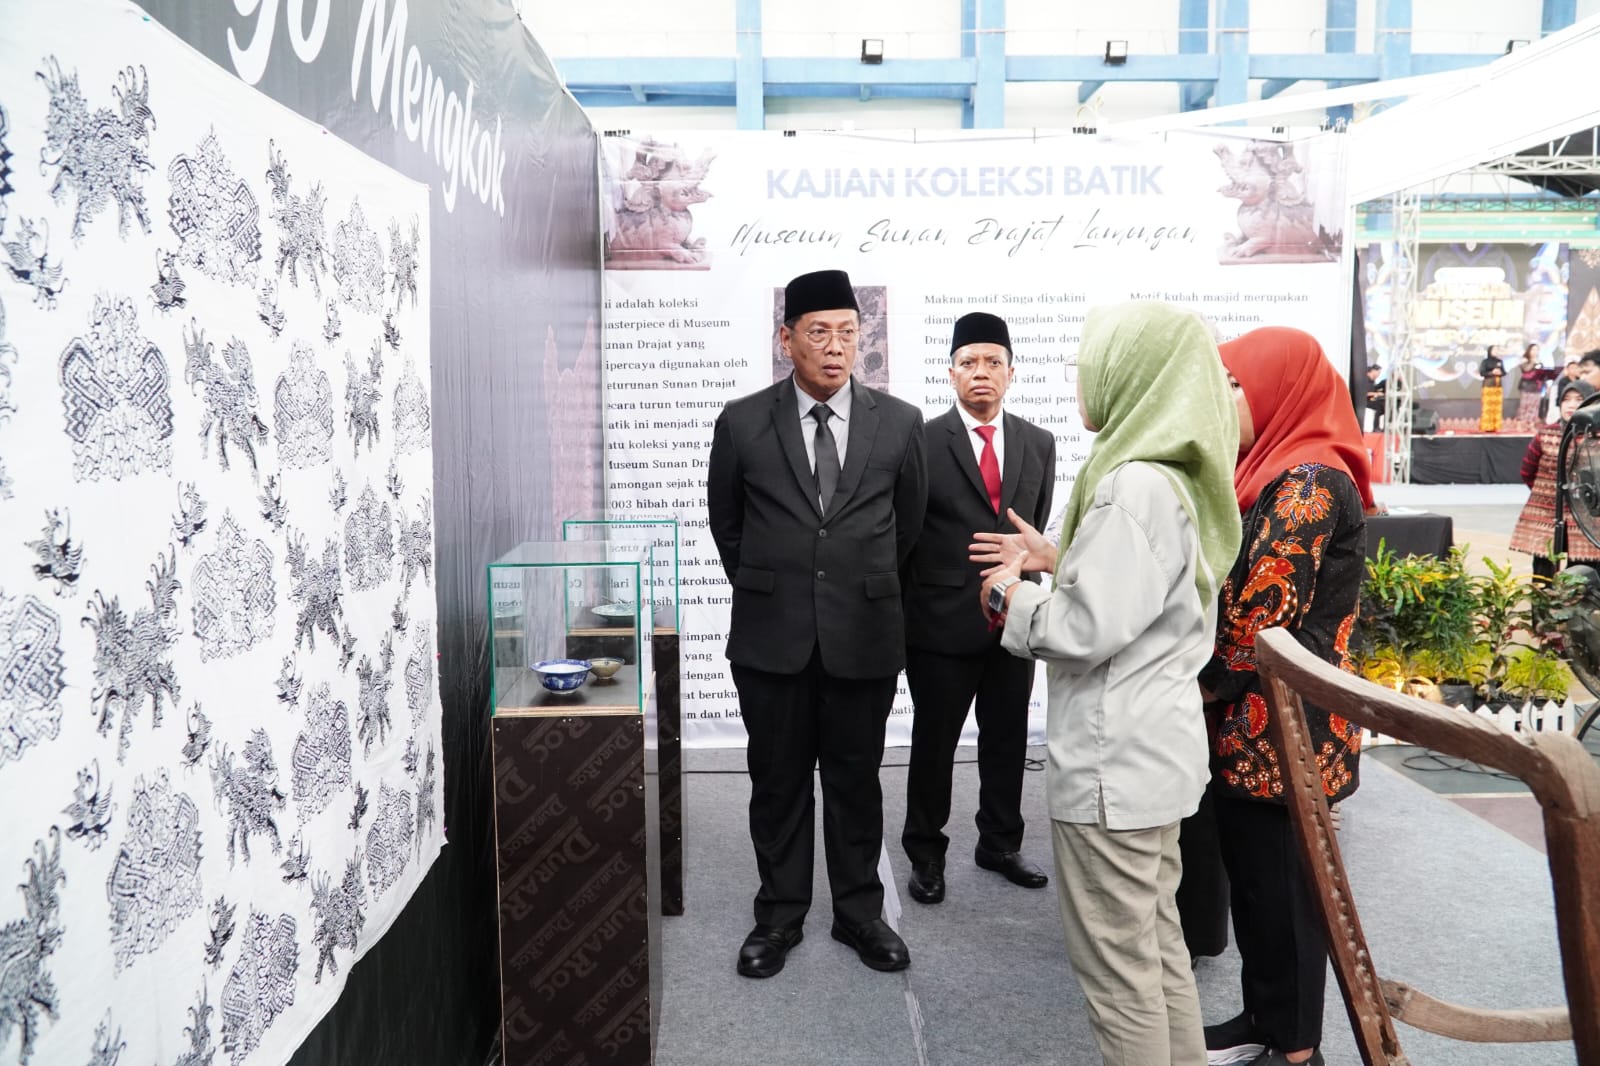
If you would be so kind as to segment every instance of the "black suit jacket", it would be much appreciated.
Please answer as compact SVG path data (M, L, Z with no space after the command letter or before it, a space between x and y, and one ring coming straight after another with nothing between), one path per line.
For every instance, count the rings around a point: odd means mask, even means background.
M829 675L849 679L882 678L897 673L904 665L904 629L899 572L921 530L927 495L922 414L914 406L852 381L852 408L843 468L826 516L819 511L792 378L727 404L716 421L708 471L709 527L734 592L727 655L731 663L771 673L796 674L805 668L814 647L820 645L822 666Z
M950 410L927 424L928 479L931 489L926 520L912 555L905 598L908 646L946 654L977 655L999 643L1000 631L990 629L979 604L982 565L968 562L968 547L975 531L1016 532L1004 515L1011 508L1042 532L1050 520L1055 476L1055 438L1050 432L1009 413L1002 414L1005 438L1000 515L992 511L968 431L954 405Z

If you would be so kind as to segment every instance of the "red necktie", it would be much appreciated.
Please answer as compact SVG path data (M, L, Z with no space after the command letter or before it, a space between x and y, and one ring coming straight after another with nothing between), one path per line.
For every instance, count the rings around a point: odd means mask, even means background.
M998 515L1000 509L1002 481L997 458L993 443L993 436L997 428L993 425L977 426L974 430L982 439L984 443L979 460L979 467L989 498L991 506Z

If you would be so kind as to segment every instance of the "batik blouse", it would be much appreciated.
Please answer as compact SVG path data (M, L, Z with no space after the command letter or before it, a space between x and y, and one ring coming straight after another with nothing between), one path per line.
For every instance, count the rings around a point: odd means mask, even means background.
M1201 683L1216 698L1207 708L1213 780L1235 797L1283 803L1284 782L1278 756L1267 736L1268 712L1256 668L1255 635L1264 628L1286 627L1304 647L1328 662L1351 670L1348 648L1357 613L1360 587L1365 573L1365 516L1356 486L1344 471L1310 462L1292 468L1266 486L1243 518L1244 546L1218 597L1218 631L1214 657L1200 674ZM1306 705L1309 730L1326 797L1331 803L1357 788L1361 729L1343 718Z

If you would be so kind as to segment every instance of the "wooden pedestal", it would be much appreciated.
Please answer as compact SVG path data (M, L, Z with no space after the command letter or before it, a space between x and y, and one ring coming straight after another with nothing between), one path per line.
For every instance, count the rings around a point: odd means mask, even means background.
M559 705L497 716L492 726L502 994L503 1062L506 1066L581 1063L651 1064L661 1006L659 803L653 715L605 705L604 690L588 686Z

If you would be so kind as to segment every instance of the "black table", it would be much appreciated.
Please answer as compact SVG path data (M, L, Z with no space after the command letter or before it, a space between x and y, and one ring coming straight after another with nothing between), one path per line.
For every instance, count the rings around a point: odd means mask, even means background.
M1411 481L1415 484L1502 484L1519 482L1521 461L1533 436L1506 433L1502 434L1474 434L1450 436L1414 436L1412 440L1411 463Z
M1410 554L1442 557L1448 553L1453 544L1453 519L1449 516L1431 513L1407 515L1393 514L1368 516L1367 521L1367 554L1369 558L1375 557L1381 540L1394 555L1401 556Z

